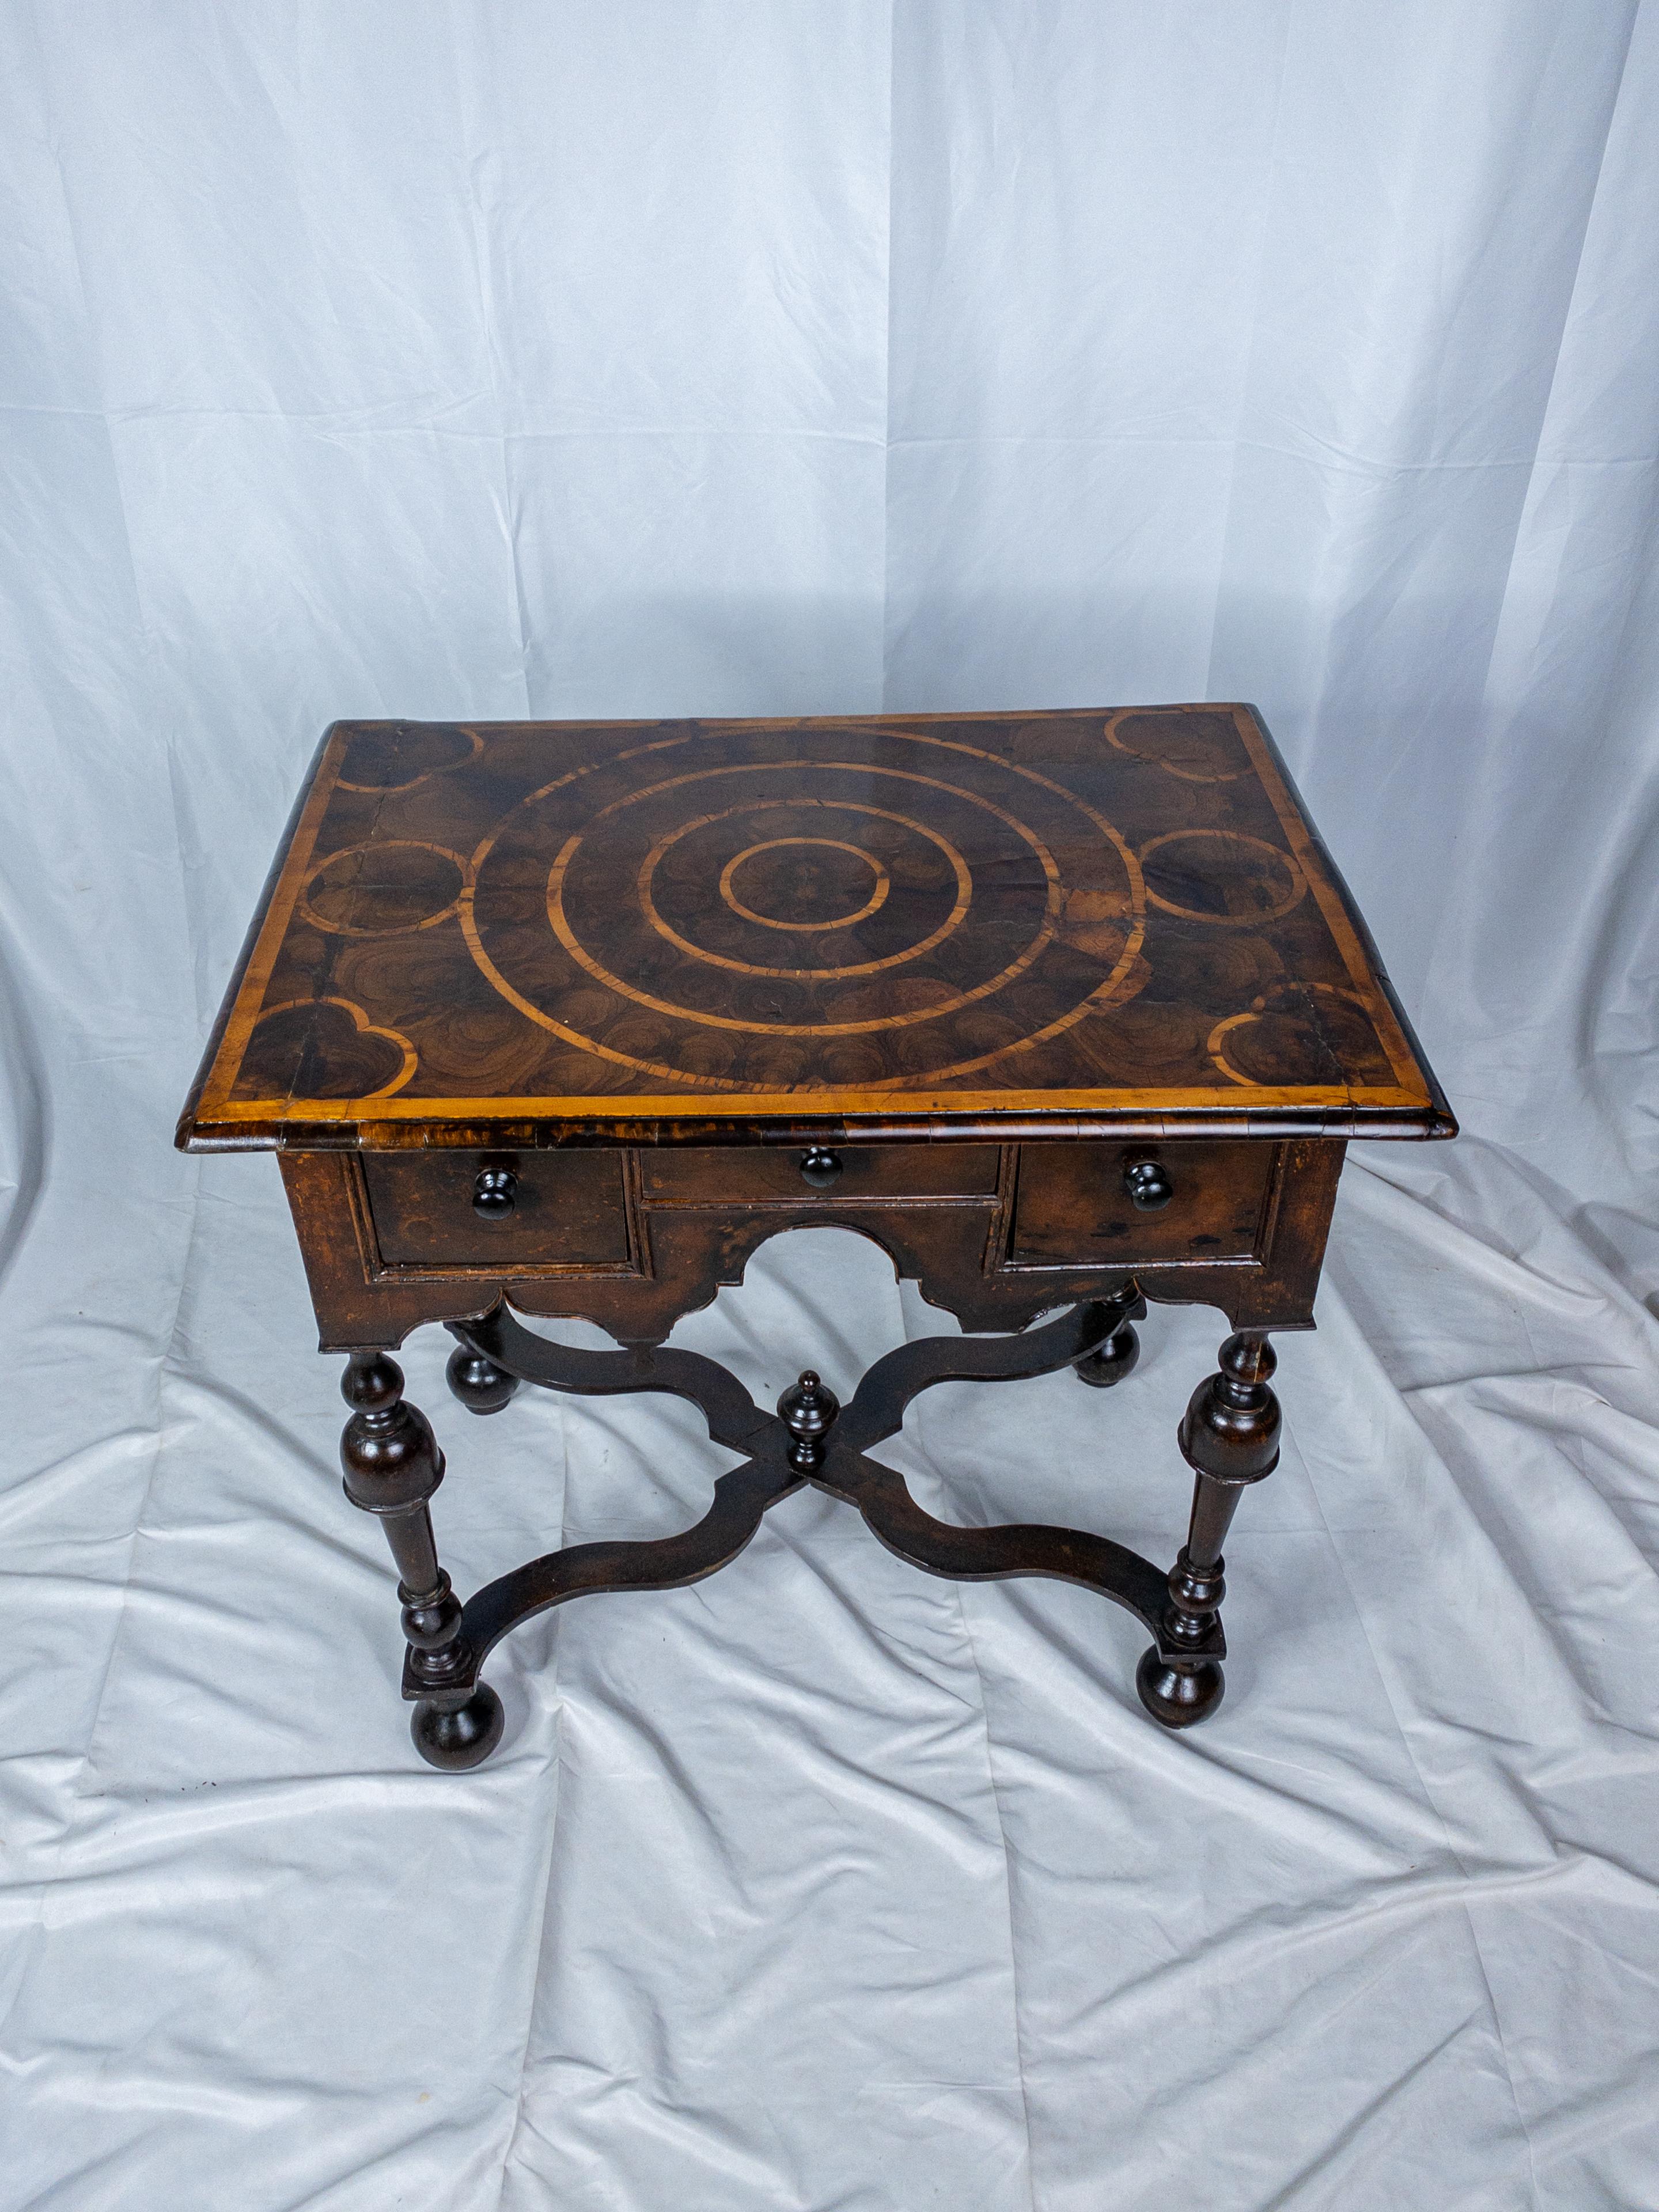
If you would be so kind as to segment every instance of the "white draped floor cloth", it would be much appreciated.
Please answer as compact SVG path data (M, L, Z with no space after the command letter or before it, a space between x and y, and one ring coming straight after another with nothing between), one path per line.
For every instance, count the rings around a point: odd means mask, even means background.
M1610 0L13 0L0 12L3 470L0 510L4 1403L0 1528L0 2207L57 2212L1595 2212L1659 2205L1659 1466L1655 997L1659 971L1659 7ZM684 1594L586 1601L517 1632L493 1662L509 1717L501 1753L471 1777L427 1771L407 1742L390 1561L337 1488L337 1361L322 1361L273 1163L177 1157L170 1130L302 767L333 716L544 717L1067 706L1251 698L1279 735L1468 1130L1455 1146L1354 1148L1314 1334L1281 1340L1285 1459L1236 1525L1229 1701L1208 1729L1171 1740L1135 1704L1133 1624L1080 1589L922 1578L812 1492L787 1504L732 1569ZM934 1510L1076 1522L1171 1556L1189 1491L1173 1431L1224 1327L1206 1310L1153 1309L1140 1371L1103 1402L1068 1378L929 1394L892 1449ZM726 1457L677 1401L528 1401L477 1427L447 1400L435 1331L405 1361L451 1451L439 1535L463 1589L561 1539L665 1532L696 1516ZM781 1239L674 1340L724 1357L766 1398L810 1358L839 1390L892 1343L951 1325L848 1233Z

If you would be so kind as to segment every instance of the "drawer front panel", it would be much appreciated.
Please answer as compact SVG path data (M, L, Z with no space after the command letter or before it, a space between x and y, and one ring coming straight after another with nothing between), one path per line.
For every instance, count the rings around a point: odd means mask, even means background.
M1020 1158L1009 1261L1012 1266L1143 1265L1249 1259L1259 1256L1267 1231L1266 1213L1278 1148L1273 1143L1246 1140L1132 1146L1091 1142L1024 1146ZM1166 1203L1150 1210L1135 1205L1125 1183L1128 1168L1150 1158L1163 1166L1171 1193Z
M484 1155L435 1148L419 1152L366 1153L362 1160L380 1256L386 1264L490 1268L558 1264L624 1268L630 1260L622 1153L611 1151ZM481 1218L473 1203L477 1176L486 1167L508 1166L514 1178L512 1209L497 1218Z
M994 1198L998 1185L1000 1151L995 1146L922 1145L843 1146L830 1148L841 1168L831 1182L819 1187L809 1182L802 1172L808 1151L802 1147L663 1148L641 1152L641 1191L647 1203L705 1205L768 1203L843 1205L864 1200L939 1197Z

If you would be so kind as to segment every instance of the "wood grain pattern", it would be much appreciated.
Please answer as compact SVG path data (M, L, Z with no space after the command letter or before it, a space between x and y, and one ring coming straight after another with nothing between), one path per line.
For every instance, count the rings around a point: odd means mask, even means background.
M1061 1144L1006 1147L993 1191L980 1197L800 1187L797 1197L736 1198L715 1182L653 1200L639 1171L652 1155L461 1153L447 1148L393 1155L295 1149L278 1155L325 1350L393 1349L421 1322L474 1321L507 1301L524 1314L591 1319L627 1344L659 1344L680 1317L709 1304L720 1286L741 1284L749 1259L769 1237L795 1227L841 1226L869 1238L933 1302L971 1330L1021 1329L1042 1311L1079 1299L1116 1297L1131 1283L1156 1301L1214 1304L1240 1328L1309 1328L1345 1146L1332 1139L1267 1144L1243 1138L1224 1146L1175 1142L1160 1148L1176 1193L1164 1212L1140 1214L1124 1200L1124 1148ZM469 1197L478 1167L506 1158L533 1178L542 1166L583 1163L611 1170L628 1196L625 1236L616 1223L605 1182L571 1186L569 1207L526 1206L524 1229L477 1220ZM723 1157L794 1170L795 1154L765 1151ZM1243 1241L1206 1224L1247 1224L1248 1253L1216 1249ZM1066 1168L1074 1153L1086 1162L1079 1174Z
M454 1266L492 1270L558 1263L592 1267L627 1268L631 1260L623 1167L619 1155L607 1152L543 1153L512 1161L514 1206L501 1219L481 1217L473 1200L478 1173L495 1157L441 1150L431 1153L366 1154L362 1169L380 1253L385 1265Z
M774 1142L808 1126L992 1133L1004 1122L1112 1131L1450 1134L1454 1123L1395 1002L1361 922L1251 709L1204 706L1017 715L902 716L770 722L337 725L325 742L179 1134L188 1146L599 1142Z
M817 1194L823 1203L856 1203L884 1199L904 1203L916 1199L996 1197L1001 1155L995 1146L848 1146L829 1154L836 1172ZM647 1204L802 1205L816 1196L803 1171L807 1155L804 1148L755 1147L740 1150L672 1148L642 1153L641 1160L641 1192Z
M540 1612L583 1595L687 1587L730 1563L752 1538L765 1511L807 1480L828 1494L857 1505L873 1534L901 1557L927 1571L955 1579L986 1580L1028 1576L1079 1583L1125 1607L1164 1644L1166 1580L1151 1563L1109 1540L1084 1531L1030 1524L969 1528L939 1521L915 1504L900 1475L865 1453L900 1430L907 1405L924 1390L947 1381L1016 1380L1052 1372L1090 1355L1118 1324L1119 1308L1088 1304L1017 1340L923 1339L898 1348L868 1370L839 1419L830 1397L822 1448L804 1468L789 1458L779 1421L757 1408L730 1375L707 1358L681 1350L654 1353L574 1349L542 1340L503 1313L454 1331L459 1340L500 1370L540 1386L586 1395L659 1390L687 1398L704 1410L711 1435L746 1459L715 1481L711 1505L701 1521L673 1536L648 1540L611 1540L571 1546L527 1563L475 1593L457 1623L462 1658L454 1670L458 1697L471 1693L481 1663L503 1634ZM425 1701L432 1692L412 1658L405 1671L404 1696ZM1208 1629L1200 1648L1206 1656L1225 1656L1218 1621ZM1185 1660L1185 1647L1170 1644L1170 1656Z
M1309 1328L1347 1136L1455 1132L1349 900L1250 709L1200 707L1032 715L717 723L336 726L299 803L178 1132L190 1148L277 1148L325 1349L349 1352L342 1466L351 1501L380 1518L398 1568L415 1744L434 1766L465 1770L489 1755L504 1717L477 1665L514 1623L577 1595L684 1586L735 1557L769 1506L805 1481L854 1504L884 1545L932 1573L969 1578L1031 1574L1079 1582L1128 1607L1153 1637L1135 1678L1146 1708L1170 1729L1203 1719L1223 1695L1223 1540L1242 1490L1272 1471L1280 1430L1267 1331ZM1217 1305L1235 1328L1180 1430L1195 1484L1188 1541L1169 1573L1102 1535L1030 1523L970 1530L933 1519L866 1447L895 1434L915 1392L946 1380L1015 1379L1070 1364L1087 1385L1116 1389L1135 1368L1146 1299ZM504 1413L521 1382L587 1394L667 1389L700 1406L716 1439L744 1453L696 1527L662 1540L578 1545L503 1574L461 1606L440 1562L429 1509L445 1462L389 1351L431 1320L456 1334L448 1386L472 1413ZM968 1331L1027 1333L913 1341L876 1363L844 1409L810 1368L767 1414L714 1362L657 1346L781 1231L833 1224L866 1237ZM594 1353L538 1340L511 1310L597 1322L629 1349Z
M1200 1142L1155 1148L1085 1143L1023 1148L1010 1248L1012 1265L1074 1264L1091 1255L1101 1264L1126 1264L1138 1268L1159 1261L1254 1260L1262 1243L1274 1161L1273 1147L1258 1145ZM1152 1212L1135 1206L1125 1185L1130 1164L1155 1158L1169 1169L1172 1196Z

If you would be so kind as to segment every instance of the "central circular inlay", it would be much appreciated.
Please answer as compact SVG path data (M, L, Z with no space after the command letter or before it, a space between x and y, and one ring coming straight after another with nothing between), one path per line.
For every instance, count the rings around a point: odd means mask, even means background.
M568 745L549 763L560 771L519 799L474 851L460 927L480 970L500 994L571 1048L667 1082L731 1092L886 1089L993 1068L1013 1053L1042 1054L1050 1040L1091 1020L1134 988L1146 906L1139 860L1115 825L1048 774L944 730L868 732L826 724L687 732L665 725L619 755ZM1009 1091L1042 1087L1049 1062L1039 1055L1006 1069Z
M726 862L719 878L719 895L732 910L744 920L774 929L818 932L852 927L876 913L888 897L891 882L886 867L859 847L835 839L798 836L769 839L748 846ZM747 872L750 901L758 901L775 910L768 914L738 895L733 880L740 868Z

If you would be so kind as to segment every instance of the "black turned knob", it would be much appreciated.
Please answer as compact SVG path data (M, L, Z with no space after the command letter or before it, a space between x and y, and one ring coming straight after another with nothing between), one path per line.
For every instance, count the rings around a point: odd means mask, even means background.
M838 1179L842 1171L842 1161L836 1152L826 1147L815 1146L805 1153L801 1164L801 1172L805 1182L816 1188L828 1188Z
M1133 1204L1142 1210L1154 1210L1167 1205L1174 1195L1173 1185L1164 1167L1156 1160L1144 1159L1132 1163L1125 1170L1124 1186Z
M793 1438L787 1456L791 1466L805 1475L823 1462L827 1435L840 1410L840 1401L812 1370L804 1370L794 1385L783 1391L777 1402L777 1413Z
M483 1219L495 1221L505 1219L514 1209L518 1178L511 1170L504 1168L487 1168L479 1171L474 1182L472 1202L474 1211Z

